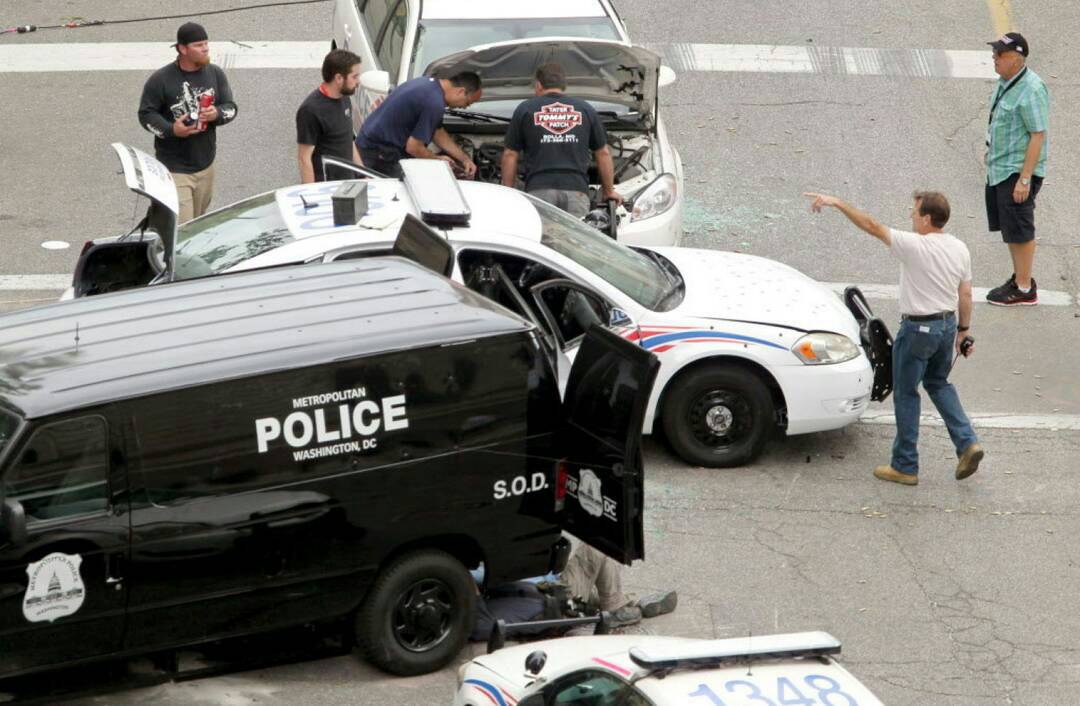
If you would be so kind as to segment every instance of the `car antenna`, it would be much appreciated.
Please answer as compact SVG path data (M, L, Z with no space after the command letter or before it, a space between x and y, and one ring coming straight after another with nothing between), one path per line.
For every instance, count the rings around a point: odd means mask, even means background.
M748 642L747 649L748 655L751 651L752 635L752 627L748 632ZM752 656L748 656L748 667L747 676L752 677Z
M310 210L309 209L317 207L319 205L316 203L308 203L303 194L299 194L300 198L303 204L304 211Z
M78 353L79 339L79 325L76 321L75 328L75 336L74 340L75 344L75 352Z

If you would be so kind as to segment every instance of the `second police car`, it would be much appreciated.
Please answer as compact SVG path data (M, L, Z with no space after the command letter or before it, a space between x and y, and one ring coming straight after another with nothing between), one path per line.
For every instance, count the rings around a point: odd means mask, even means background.
M165 234L164 258L142 232L87 243L77 265L73 287L65 296L82 296L129 287L286 264L326 262L388 253L407 216L421 216L417 193L458 207L464 215L457 225L436 228L454 250L453 278L537 323L546 333L562 385L587 327L596 322L658 355L662 365L645 414L644 433L662 432L676 453L688 463L716 468L752 463L778 426L791 435L841 428L857 420L875 392L884 388L888 370L873 366L867 353L873 349L865 309L858 319L830 289L786 265L760 257L713 250L624 246L558 209L518 191L490 184L455 181L442 161L407 160L406 180L367 179L367 214L355 225L335 226L331 198L340 183L300 185L263 193L214 211ZM117 143L129 187L152 198L151 213L169 208L169 195L149 193L139 187L140 172L165 170L147 154Z
M841 648L840 642L823 631L787 634L707 640L638 635L612 635L569 637L511 647L475 658L460 668L454 706L761 706L880 706L881 702L834 658Z

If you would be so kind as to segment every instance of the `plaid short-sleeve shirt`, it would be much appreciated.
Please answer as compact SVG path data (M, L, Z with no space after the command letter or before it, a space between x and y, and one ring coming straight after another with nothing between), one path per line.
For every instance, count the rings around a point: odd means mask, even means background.
M1031 133L1048 131L1049 97L1047 86L1036 73L1027 68L1022 76L1015 78L1018 83L1006 91L1008 83L1000 78L990 99L992 111L988 132L987 180L988 185L995 185L1021 171ZM1045 139L1033 173L1037 176L1044 176L1049 139ZM997 107L992 108L996 99Z

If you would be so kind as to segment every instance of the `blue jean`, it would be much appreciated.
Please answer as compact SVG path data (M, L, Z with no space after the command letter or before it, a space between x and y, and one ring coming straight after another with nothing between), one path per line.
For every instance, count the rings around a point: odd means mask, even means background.
M893 394L897 431L892 450L891 467L903 473L918 474L918 453L917 446L921 405L921 399L918 387L921 382L945 423L958 456L978 439L963 409L955 388L947 379L953 359L957 324L954 315L944 320L922 321L903 320L893 346Z

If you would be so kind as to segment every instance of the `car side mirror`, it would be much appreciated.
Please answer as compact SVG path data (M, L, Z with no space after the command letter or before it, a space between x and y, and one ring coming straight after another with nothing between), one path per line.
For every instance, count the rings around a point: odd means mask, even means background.
M388 72L375 70L365 72L360 75L360 83L363 88L372 92L384 94L388 93L390 88L390 77Z
M7 541L16 546L24 545L27 540L27 527L25 511L21 503L13 499L5 499L0 507L0 530Z
M661 65L659 69L658 82L658 86L662 88L675 84L677 76L673 69L665 65Z

